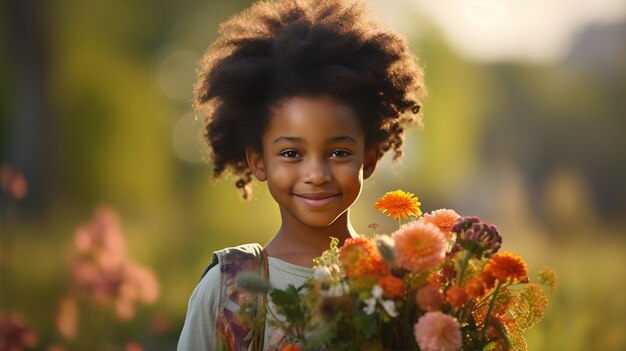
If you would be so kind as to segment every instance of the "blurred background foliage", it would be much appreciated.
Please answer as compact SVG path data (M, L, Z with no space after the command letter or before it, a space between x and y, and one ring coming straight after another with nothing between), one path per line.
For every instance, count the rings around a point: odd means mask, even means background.
M3 177L0 199L0 316L19 314L33 334L23 333L25 343L40 349L81 349L80 339L99 340L100 349L173 350L184 318L188 298L213 250L246 242L267 242L279 225L278 212L262 183L255 186L253 201L241 201L231 179L213 181L200 138L201 126L190 105L197 60L216 37L219 23L248 6L252 1L149 1L7 0L0 5L0 161ZM521 254L535 273L546 265L556 269L561 279L543 321L528 333L529 350L623 350L626 346L625 257L626 169L626 62L624 5L612 21L591 21L574 32L561 54L542 59L523 57L476 57L455 44L427 0L385 2L371 1L383 20L405 33L425 70L429 94L423 108L425 128L409 130L403 162L396 164L385 158L352 211L356 227L366 232L368 223L377 222L388 232L394 225L373 210L375 198L398 187L419 195L424 212L447 206L498 225L504 237L504 249ZM91 221L100 206L107 206L117 215L129 256L152 271L160 283L158 302L139 306L133 318L121 320L105 309L88 303L81 307L78 340L67 340L56 326L60 303L72 281L72 264L77 248L78 226ZM485 22L501 2L472 0L465 3L449 0L448 16L460 15L451 9L473 3ZM491 21L491 34L502 31L517 14L509 10L502 21ZM559 32L561 22L554 21L544 34ZM465 45L484 49L468 35ZM524 39L539 42L541 35Z

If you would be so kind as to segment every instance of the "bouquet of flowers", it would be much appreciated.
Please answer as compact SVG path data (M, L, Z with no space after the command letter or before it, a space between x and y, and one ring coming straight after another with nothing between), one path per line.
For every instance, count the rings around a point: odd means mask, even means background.
M333 239L329 249L314 261L315 274L302 287L289 286L285 291L268 287L275 317L270 322L284 335L281 350L420 350L424 351L471 350L527 350L522 333L540 320L548 301L541 287L529 282L527 266L521 256L508 252L499 252L503 240L496 227L482 222L476 217L462 217L451 209L441 209L422 215L418 200L413 194L397 190L386 194L377 201L375 207L399 222L399 229L389 235L375 234L348 239L340 248L338 239ZM556 275L551 269L545 269L538 274L538 283L553 289L556 283ZM379 225L373 224L370 228L377 229Z

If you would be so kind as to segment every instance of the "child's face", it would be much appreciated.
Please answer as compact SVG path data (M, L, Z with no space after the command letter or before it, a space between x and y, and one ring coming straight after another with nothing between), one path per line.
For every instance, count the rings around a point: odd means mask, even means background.
M337 100L329 97L296 97L288 100L274 109L269 128L262 138L262 156L252 150L248 150L248 164L257 178L267 181L270 192L280 207L283 222L294 220L305 225L318 228L330 225L339 217L347 214L347 210L357 199L361 191L363 179L370 176L377 162L377 151L373 146L366 150L365 136L351 108Z

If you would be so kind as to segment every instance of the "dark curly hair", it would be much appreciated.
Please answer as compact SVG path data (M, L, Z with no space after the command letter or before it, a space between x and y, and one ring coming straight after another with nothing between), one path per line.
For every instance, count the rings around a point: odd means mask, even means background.
M325 0L283 0L258 2L244 12L229 19L220 26L221 37L211 46L200 62L198 79L194 88L194 105L205 112L205 138L209 145L214 166L214 177L218 177L227 169L237 177L236 185L243 190L243 197L247 198L247 185L252 181L252 174L246 164L245 151L248 146L260 151L263 132L267 130L272 107L288 98L298 96L332 96L346 103L354 109L365 135L366 145L379 145L379 159L386 151L393 150L395 159L400 158L405 124L417 121L419 108L418 98L424 93L423 72L417 65L405 39L392 31L382 28L380 24L367 18L364 4L359 1Z

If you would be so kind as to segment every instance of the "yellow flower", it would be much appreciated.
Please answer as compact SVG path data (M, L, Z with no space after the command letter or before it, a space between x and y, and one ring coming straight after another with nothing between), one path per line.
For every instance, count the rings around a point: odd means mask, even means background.
M415 196L411 193L405 192L401 190L395 190L397 191L388 192L380 198L379 198L375 204L375 209L380 210L388 216L393 216L394 220L398 220L399 216L406 220L411 215L420 216L422 213L419 207L421 204Z
M547 267L546 267L538 273L538 278L540 283L543 284L548 285L551 289L551 291L553 291L557 284L558 279L556 273L551 269Z

